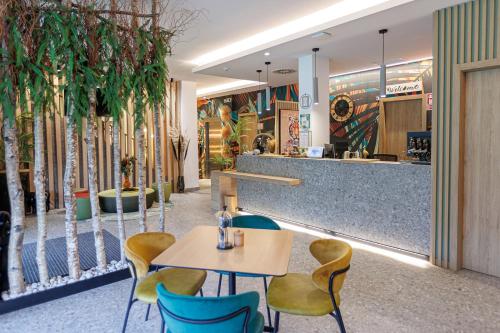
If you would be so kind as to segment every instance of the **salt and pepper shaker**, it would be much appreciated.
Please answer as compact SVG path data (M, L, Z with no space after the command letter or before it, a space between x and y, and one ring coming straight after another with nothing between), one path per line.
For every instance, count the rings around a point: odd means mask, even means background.
M227 210L227 206L224 206L224 210L217 213L216 215L218 218L218 239L217 248L221 250L225 250L233 248L233 244L229 241L229 232L228 228L232 226L232 219L231 215Z
M234 246L237 247L243 247L244 245L244 232L238 229L234 233Z

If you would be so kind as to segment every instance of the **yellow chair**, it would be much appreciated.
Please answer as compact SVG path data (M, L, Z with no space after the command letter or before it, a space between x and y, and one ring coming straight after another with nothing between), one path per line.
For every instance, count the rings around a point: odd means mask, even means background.
M274 332L278 332L280 312L305 316L321 316L329 314L335 318L342 333L346 333L340 310L340 297L339 293L343 285L346 273L349 269L352 255L352 249L350 245L342 241L331 239L321 239L311 243L310 252L321 265L311 274L290 273L283 277L274 277L269 286L267 296L267 302L270 308L275 310Z
M151 261L161 253L175 243L175 237L169 233L157 232L146 232L137 234L128 238L125 244L125 252L133 280L131 291L122 330L122 332L125 332L130 310L133 303L139 300L148 304L145 321L147 322L151 305L156 303L157 299L156 287L158 283L163 283L168 290L175 294L194 296L199 292L203 297L202 287L205 281L207 275L205 271L188 269L174 268L160 270L156 266L156 271L148 275Z

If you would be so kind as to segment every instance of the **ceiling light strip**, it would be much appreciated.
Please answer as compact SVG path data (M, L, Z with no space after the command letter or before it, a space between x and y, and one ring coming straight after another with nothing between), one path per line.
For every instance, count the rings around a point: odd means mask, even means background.
M249 53L249 51L254 52L265 50L272 46L293 40L324 29L333 27L356 19L411 2L416 0L343 0L323 9L264 31L204 54L190 61L200 67L193 70L196 71L201 70L223 60L226 61L240 57Z
M329 77L332 78L348 75L358 74L370 71L379 70L381 66L373 66L375 67L370 67L353 71L330 75ZM406 61L388 64L386 66L387 68L394 67L402 65L410 64L420 62L422 61L433 60L433 57L425 57L423 58L422 58Z

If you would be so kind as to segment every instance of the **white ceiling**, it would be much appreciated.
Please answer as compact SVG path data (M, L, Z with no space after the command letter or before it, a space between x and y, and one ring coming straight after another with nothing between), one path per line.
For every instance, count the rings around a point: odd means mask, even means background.
M199 87L204 87L234 81L228 78L208 76L201 74L193 74L192 69L196 66L189 62L205 53L259 32L273 26L282 24L290 20L320 10L340 0L337 0L248 0L178 0L175 5L203 11L196 21L177 42L173 49L174 55L167 60L171 77L176 79L197 81Z
M168 61L171 76L176 79L196 81L199 89L230 82L236 79L257 80L255 70L259 68L265 70L264 61L272 61L271 69L286 68L297 69L298 57L311 52L311 47L320 47L319 56L328 56L331 60L331 70L332 74L376 66L380 62L381 52L381 41L377 31L381 28L388 28L389 32L386 36L386 62L391 63L432 56L432 13L437 9L463 2L463 0L418 0L330 28L320 30L330 32L332 37L325 40L312 39L309 35L267 49L272 55L265 57L262 50L194 72L195 65L190 62L201 55L257 33L330 6L341 0L316 0L312 1L300 0L235 0L231 1L217 0L187 0L182 2L186 8L201 9L203 13L193 26L183 35L173 49L174 54ZM297 74L283 76L274 74L270 78L270 84L275 85L297 82Z

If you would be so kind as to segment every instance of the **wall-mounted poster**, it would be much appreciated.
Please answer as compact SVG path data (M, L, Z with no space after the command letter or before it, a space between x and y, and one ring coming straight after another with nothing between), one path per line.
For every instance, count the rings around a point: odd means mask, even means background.
M293 146L299 146L299 134L300 130L299 121L299 111L287 110L280 110L280 122L279 131L280 129L279 137L279 141L280 153L283 154L291 150Z
M300 126L301 130L309 130L310 128L310 114L300 114Z

